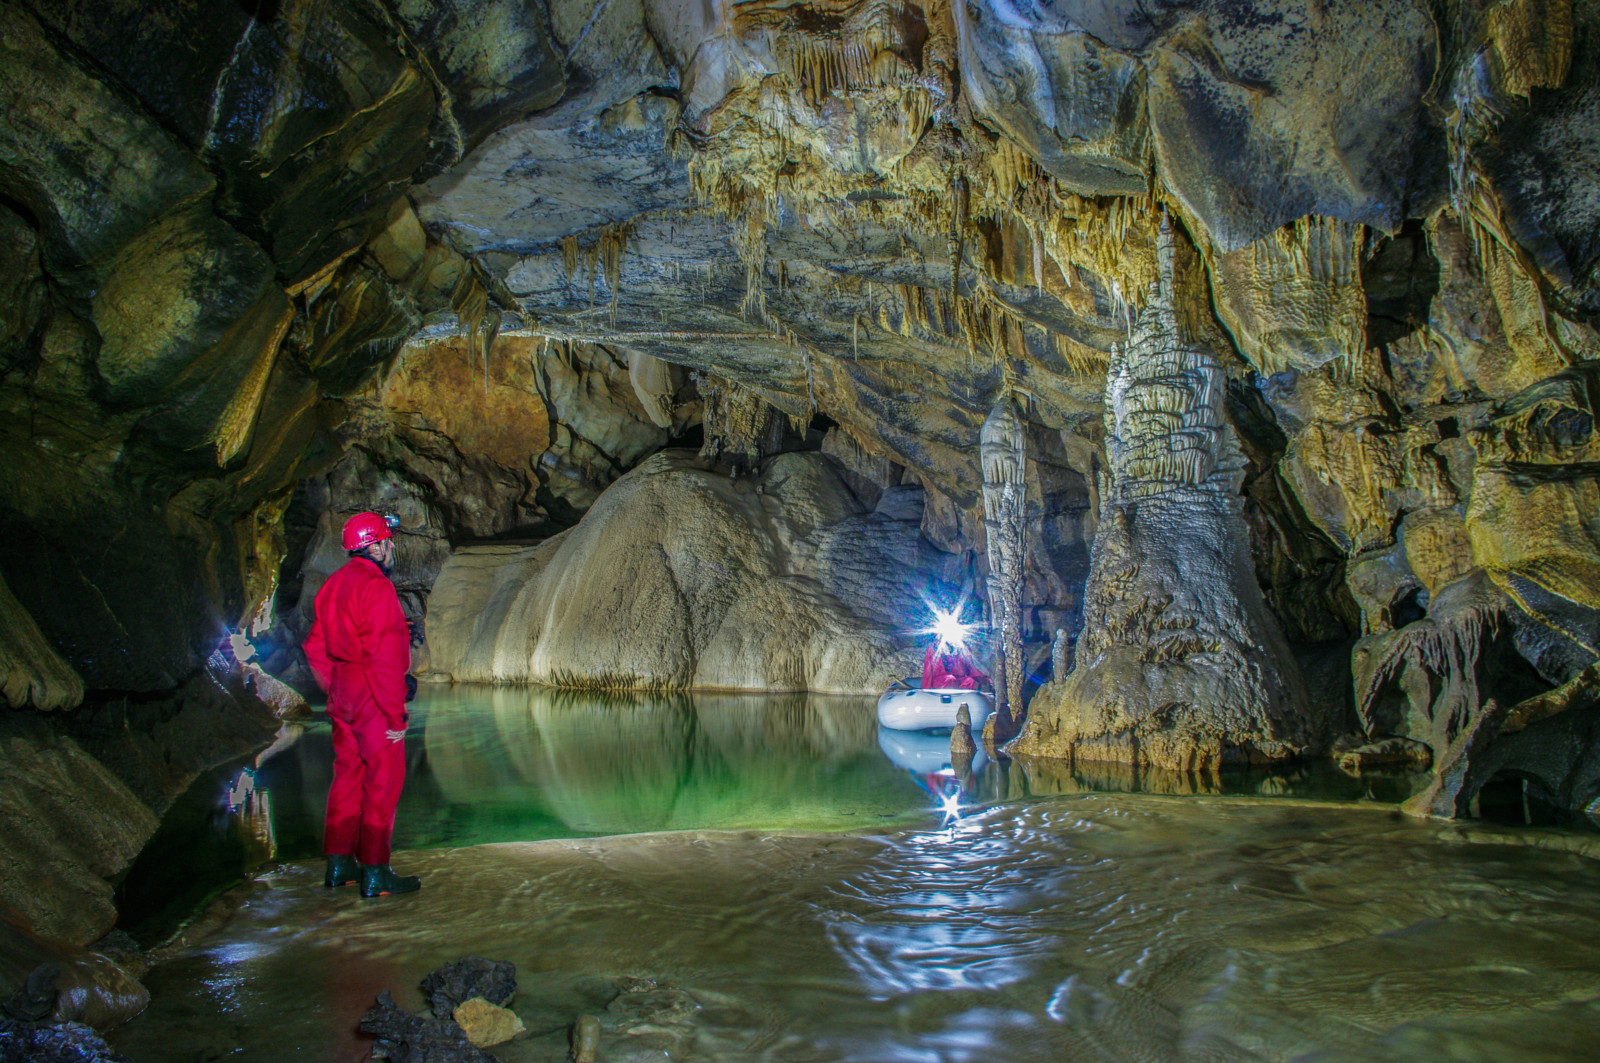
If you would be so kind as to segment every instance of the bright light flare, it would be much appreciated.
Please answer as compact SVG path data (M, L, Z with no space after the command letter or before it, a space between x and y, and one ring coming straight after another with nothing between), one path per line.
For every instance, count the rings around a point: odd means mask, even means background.
M967 641L974 629L975 625L961 621L958 617L958 611L947 611L933 606L934 623L924 633L936 635L941 645L946 645L959 652L964 649Z
M960 819L960 802L962 794L959 789L954 792L940 796L940 809L943 813L947 822Z

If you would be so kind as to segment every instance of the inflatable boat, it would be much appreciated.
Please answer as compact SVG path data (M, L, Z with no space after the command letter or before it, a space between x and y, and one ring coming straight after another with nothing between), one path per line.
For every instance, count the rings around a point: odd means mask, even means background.
M879 697L877 705L878 721L885 727L900 730L949 729L955 726L959 709L962 704L968 705L974 735L980 732L984 723L993 712L993 698L991 694L969 689L924 689L898 683Z

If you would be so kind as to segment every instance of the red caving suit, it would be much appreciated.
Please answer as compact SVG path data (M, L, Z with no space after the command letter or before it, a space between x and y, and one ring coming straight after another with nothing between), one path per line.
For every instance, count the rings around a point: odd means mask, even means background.
M404 781L405 763L404 743L387 739L384 731L404 729L407 719L405 678L411 662L409 632L395 587L373 560L355 556L328 579L315 597L315 621L303 648L315 677L328 694L328 714L332 723L334 766L326 813L324 849L326 855L354 855L362 865L388 865L396 809Z
M935 643L926 649L923 673L923 689L977 689L981 684L990 682L989 678L972 660L966 652L938 653L939 645Z

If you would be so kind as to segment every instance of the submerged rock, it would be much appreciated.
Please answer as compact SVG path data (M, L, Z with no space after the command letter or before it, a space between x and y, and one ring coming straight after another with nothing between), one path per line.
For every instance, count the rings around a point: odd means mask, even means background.
M570 1039L570 1058L573 1063L596 1063L598 1056L598 1048L600 1037L600 1023L594 1016L585 1015L580 1017L574 1025Z

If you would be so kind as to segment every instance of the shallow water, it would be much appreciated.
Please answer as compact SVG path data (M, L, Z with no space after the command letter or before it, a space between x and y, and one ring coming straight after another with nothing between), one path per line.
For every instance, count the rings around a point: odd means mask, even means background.
M320 886L320 861L291 860L266 873L221 929L148 974L152 1008L110 1040L138 1063L164 1059L359 1060L369 1047L354 1025L382 988L415 1009L423 973L472 952L517 963L520 989L513 1004L531 1033L493 1051L505 1061L564 1059L566 1029L583 1012L602 1018L602 1058L736 1060L1591 1060L1600 1041L1600 874L1592 837L1413 822L1380 805L1094 793L1006 801L944 825L923 785L948 788L951 777L894 765L882 750L868 703L764 698L693 710L542 703L520 690L473 710L460 689L431 698L411 782L401 826L430 848L399 854L396 865L425 877L421 894L371 901ZM306 735L262 761L255 778L281 853L300 829L286 825L318 811L312 742L284 763L301 765L298 792L269 770ZM967 782L971 806L1033 786L1065 788L1105 781L991 764ZM485 837L549 830L569 839L474 845ZM571 838L572 833L695 828L614 838ZM800 834L794 827L849 827L866 815L865 830ZM1259 782L1269 793L1296 786L1293 775ZM701 830L757 823L760 830Z
M1143 775L1112 767L1072 770L1054 761L990 763L982 752L962 774L951 771L947 735L879 729L872 699L801 694L612 696L533 689L426 685L415 702L407 742L408 776L397 818L397 850L672 830L752 827L840 831L923 823L930 810L954 803L967 807L1034 796L1106 790L1182 793L1239 793L1396 801L1408 796L1413 779L1383 776L1354 779L1323 765L1252 773ZM317 857L332 759L329 723L321 716L287 725L270 749L201 778L172 810L118 891L121 926L147 945L159 942L206 899L264 863Z

